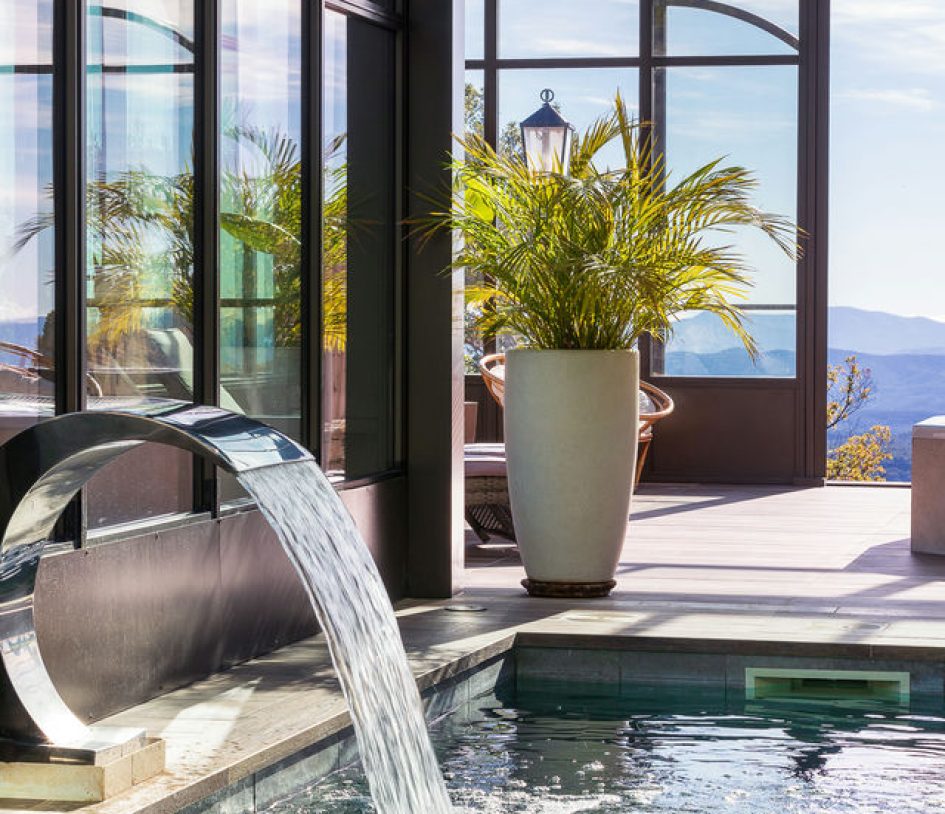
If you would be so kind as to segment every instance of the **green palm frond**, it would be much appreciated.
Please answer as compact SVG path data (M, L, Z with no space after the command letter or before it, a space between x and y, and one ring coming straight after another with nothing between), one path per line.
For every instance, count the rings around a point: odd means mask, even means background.
M467 302L474 304L478 328L487 335L511 331L531 347L569 349L615 349L632 347L644 332L667 340L680 316L693 310L713 313L740 338L751 355L758 353L739 306L751 288L753 271L738 250L727 243L732 232L746 227L762 231L790 257L798 256L798 231L788 218L760 211L751 201L758 184L750 171L714 161L671 184L662 157L653 150L648 128L633 120L619 94L612 111L573 139L569 175L530 172L522 157L499 154L477 135L458 139L463 158L451 164L456 184L449 203L418 224L423 239L441 230L456 229L463 241L454 263L476 278L493 281L494 287L476 287L467 293ZM594 165L602 149L618 139L626 165L616 170Z

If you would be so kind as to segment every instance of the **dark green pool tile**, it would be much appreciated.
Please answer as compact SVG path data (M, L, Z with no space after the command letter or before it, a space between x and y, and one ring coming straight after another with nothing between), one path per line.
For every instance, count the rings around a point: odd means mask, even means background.
M209 796L183 809L179 814L253 814L256 810L253 777L248 777Z
M360 760L360 755L357 740L352 731L348 730L340 740L338 745L337 768L341 769L352 765Z
M595 686L612 694L618 694L620 685L620 653L616 651L604 651L543 648L521 648L516 654L516 686L519 691L542 691L561 684L572 683Z
M514 656L508 655L487 663L480 669L473 671L470 675L467 682L468 699L473 699L479 696L502 690L515 684L516 661Z
M257 810L263 810L276 802L299 792L338 768L339 745L336 737L330 743L317 745L255 774L255 804Z
M465 682L457 682L453 681L442 687L429 690L422 695L425 716L428 721L433 721L453 712L458 707L466 703L468 699L468 694Z
M708 689L717 688L721 698L724 694L726 679L726 662L724 656L713 654L654 652L620 652L621 690L622 695L636 692L640 686L667 684L684 687L693 686Z

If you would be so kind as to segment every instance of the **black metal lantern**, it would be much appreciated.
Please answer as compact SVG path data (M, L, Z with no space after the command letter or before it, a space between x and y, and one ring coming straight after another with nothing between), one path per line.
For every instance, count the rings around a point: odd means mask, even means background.
M550 88L541 91L542 107L521 123L522 144L526 162L533 172L548 172L557 171L567 175L569 164L571 143L572 127L551 104L554 98L554 93Z

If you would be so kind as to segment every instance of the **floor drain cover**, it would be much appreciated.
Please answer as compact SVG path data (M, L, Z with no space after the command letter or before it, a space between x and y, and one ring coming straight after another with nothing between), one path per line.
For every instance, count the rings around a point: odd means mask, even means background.
M458 605L453 605L445 607L446 611L458 613L474 613L487 611L485 606L463 604Z

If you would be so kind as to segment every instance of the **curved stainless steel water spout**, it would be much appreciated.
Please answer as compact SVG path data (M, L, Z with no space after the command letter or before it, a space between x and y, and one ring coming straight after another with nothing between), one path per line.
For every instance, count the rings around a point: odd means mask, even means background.
M60 514L78 490L108 462L143 442L157 442L201 454L232 474L288 462L313 459L306 450L277 431L250 418L213 407L180 405L136 412L87 412L64 415L35 425L0 446L0 654L7 679L22 707L5 716L4 737L25 742L45 741L58 746L93 750L118 745L141 735L137 732L85 726L68 708L53 685L39 652L33 613L35 582L41 554Z

